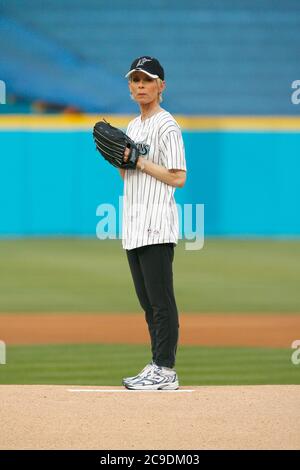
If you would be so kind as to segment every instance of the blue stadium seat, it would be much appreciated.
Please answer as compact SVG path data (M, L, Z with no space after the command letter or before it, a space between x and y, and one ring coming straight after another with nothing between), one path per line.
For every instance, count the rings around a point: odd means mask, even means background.
M27 0L25 10L23 1L15 0L1 6L0 30L7 38L3 61L0 66L0 77L9 83L13 91L31 99L41 98L64 104L76 105L85 111L126 113L135 111L135 105L128 100L127 86L124 82L124 75L134 57L144 54L157 56L165 67L167 83L166 102L171 112L193 114L299 114L298 107L291 105L291 82L299 78L298 55L300 36L300 3L296 0L246 0L242 2L235 0L189 0L183 1L151 0L145 3L135 0L114 0L111 4L98 0Z

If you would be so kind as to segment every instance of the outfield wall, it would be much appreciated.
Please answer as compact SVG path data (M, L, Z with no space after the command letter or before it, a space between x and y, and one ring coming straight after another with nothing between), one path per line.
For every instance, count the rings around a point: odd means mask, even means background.
M187 181L184 189L177 189L175 195L178 203L205 204L205 235L243 236L300 236L300 187L299 183L300 165L300 118L239 119L235 121L222 118L200 119L177 117L183 129L188 170ZM122 193L122 181L117 170L101 159L95 151L91 130L97 116L69 117L0 116L0 143L1 161L0 184L0 205L1 209L0 236L66 235L81 235L94 236L99 219L95 212L100 204L109 203L117 207ZM110 117L112 124L125 126L131 117L116 117Z

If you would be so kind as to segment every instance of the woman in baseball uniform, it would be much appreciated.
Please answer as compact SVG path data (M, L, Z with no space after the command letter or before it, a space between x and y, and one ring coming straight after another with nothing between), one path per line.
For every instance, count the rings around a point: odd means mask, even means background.
M157 59L147 56L136 58L127 75L131 97L139 105L140 115L129 123L126 133L139 145L141 154L138 160L136 169L120 170L124 183L122 244L126 252L137 296L144 312L151 340L152 359L137 376L123 379L123 383L126 388L136 390L146 390L177 389L179 385L178 377L174 368L178 339L179 320L173 287L173 278L172 265L174 257L174 248L178 241L178 214L174 196L175 188L184 186L186 179L186 166L184 146L180 128L172 115L160 106L165 85L163 68Z

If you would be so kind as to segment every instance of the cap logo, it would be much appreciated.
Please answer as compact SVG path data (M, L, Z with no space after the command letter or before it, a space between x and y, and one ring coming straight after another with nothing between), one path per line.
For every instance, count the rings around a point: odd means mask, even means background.
M136 66L137 67L143 66L146 62L151 61L151 59L143 58L139 59L139 60Z

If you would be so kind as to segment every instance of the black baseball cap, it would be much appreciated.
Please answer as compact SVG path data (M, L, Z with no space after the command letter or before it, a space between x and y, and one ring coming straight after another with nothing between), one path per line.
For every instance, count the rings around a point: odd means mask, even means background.
M156 58L148 56L142 56L136 59L135 59L131 65L129 72L125 75L125 78L128 78L133 72L137 71L141 71L143 72L152 78L159 78L164 81L164 69Z

